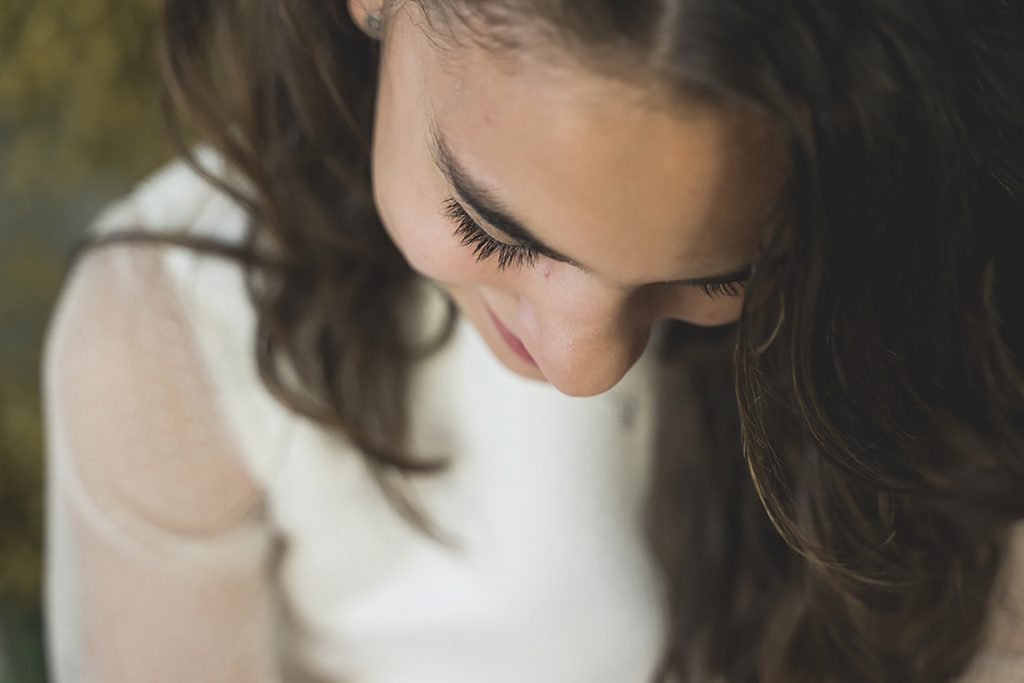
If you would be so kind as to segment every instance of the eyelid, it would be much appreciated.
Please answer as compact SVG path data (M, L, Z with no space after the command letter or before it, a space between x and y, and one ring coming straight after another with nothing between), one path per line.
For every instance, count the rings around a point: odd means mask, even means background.
M517 241L507 235L502 231L491 224L486 220L479 217L468 208L468 203L463 200L456 199L454 196L449 199L456 204L460 210L473 220L474 223L490 237L495 240L511 247L518 247L529 248L530 245ZM494 232L505 235L504 239L495 235Z
M526 248L530 245L515 241L511 238L507 236L503 238L493 234L496 232L504 236L504 233L490 224L485 220L479 219L471 213L463 205L463 209L476 225L492 239L510 247L521 247Z

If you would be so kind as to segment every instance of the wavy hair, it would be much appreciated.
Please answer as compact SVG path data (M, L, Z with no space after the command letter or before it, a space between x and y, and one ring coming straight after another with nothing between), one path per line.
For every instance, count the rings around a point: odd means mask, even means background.
M736 326L723 330L673 329L678 342L665 362L656 484L651 496L651 541L669 580L673 633L661 676L674 672L689 681L788 683L795 681L945 681L965 671L983 641L990 600L1006 559L1011 525L1024 518L1024 159L1023 7L1005 0L855 0L851 2L704 0L392 0L384 16L411 5L445 41L472 40L490 49L512 51L555 44L608 75L649 82L660 94L752 109L772 120L786 140L791 164L779 205L781 226L768 237ZM266 386L281 402L349 436L414 523L429 525L389 483L391 474L426 474L444 466L406 453L406 381L414 364L445 343L446 329L433 339L413 339L406 306L415 277L386 236L373 207L368 177L378 48L353 25L341 0L166 0L160 52L169 129L183 157L247 209L250 227L243 246L143 233L96 240L81 249L130 240L177 244L239 261L259 320L255 354ZM193 160L181 130L183 120L245 176L248 191L211 176ZM680 400L680 392L699 392L701 404Z

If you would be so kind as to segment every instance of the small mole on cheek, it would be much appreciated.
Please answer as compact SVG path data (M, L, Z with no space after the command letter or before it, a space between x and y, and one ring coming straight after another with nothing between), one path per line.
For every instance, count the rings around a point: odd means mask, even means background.
M543 268L543 274L544 278L549 278L551 274L551 268L550 264L546 264Z

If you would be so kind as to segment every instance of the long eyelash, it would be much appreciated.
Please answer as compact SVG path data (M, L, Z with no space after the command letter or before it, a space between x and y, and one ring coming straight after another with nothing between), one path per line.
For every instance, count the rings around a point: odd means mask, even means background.
M723 297L737 297L741 295L746 288L747 280L717 283L708 283L700 285L701 289L706 296L712 299Z
M456 224L455 236L459 238L463 246L472 248L477 261L482 262L496 253L498 257L497 267L499 271L509 268L518 269L524 266L534 266L539 255L536 249L525 245L514 245L501 242L488 235L453 197L448 197L444 202L444 215Z

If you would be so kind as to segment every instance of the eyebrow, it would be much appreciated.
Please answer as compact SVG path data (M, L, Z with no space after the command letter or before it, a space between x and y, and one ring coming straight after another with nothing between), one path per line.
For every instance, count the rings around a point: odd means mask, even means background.
M593 271L570 257L548 246L509 211L493 192L473 179L455 157L436 121L430 120L430 148L436 165L459 196L470 208L487 222L520 244L554 260L571 265L589 274ZM703 286L734 283L746 280L752 274L753 266L748 265L736 271L704 277L664 281L656 284L690 286Z

